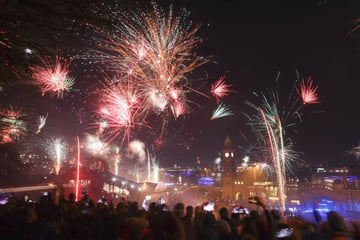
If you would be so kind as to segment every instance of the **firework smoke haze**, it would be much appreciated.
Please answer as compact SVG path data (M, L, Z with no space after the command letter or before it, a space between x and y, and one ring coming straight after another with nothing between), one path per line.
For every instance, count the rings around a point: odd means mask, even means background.
M88 134L87 133L86 138L84 145L87 151L91 154L97 156L101 156L105 155L109 152L109 148L106 143L102 142L99 138L98 136L95 136Z
M153 160L152 167L153 172L152 174L153 182L158 183L159 181L159 163L154 161Z
M146 159L146 154L145 145L143 142L136 140L135 140L129 143L129 145L130 156L131 156L137 159L138 162L143 163Z

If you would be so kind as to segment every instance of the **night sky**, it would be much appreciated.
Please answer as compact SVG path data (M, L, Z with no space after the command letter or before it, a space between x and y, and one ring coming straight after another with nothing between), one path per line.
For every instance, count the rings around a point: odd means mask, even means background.
M360 140L359 82L360 78L360 50L359 33L349 33L356 26L351 22L360 16L360 1L353 0L331 1L252 1L197 0L193 1L182 0L174 2L175 8L184 7L191 12L191 19L202 24L200 32L204 41L197 52L204 57L211 56L211 62L196 70L194 76L206 73L209 81L203 89L209 90L210 84L222 76L226 76L225 81L232 85L231 89L237 91L224 98L223 102L231 106L235 115L210 121L211 112L216 105L216 101L211 102L191 92L188 97L195 102L192 112L180 122L169 124L165 142L156 154L161 166L171 166L176 163L182 165L193 165L198 157L206 165L210 165L221 151L226 136L230 136L240 159L255 138L243 114L250 110L245 101L251 101L254 92L276 89L285 96L282 100L286 102L286 96L297 77L297 71L302 79L310 76L319 87L320 104L305 106L303 110L303 120L290 130L295 143L294 150L302 152L301 158L307 163L356 163L356 156L345 155L351 148L358 145ZM84 97L89 87L87 79L81 79L80 63L74 60L75 69L71 69L78 81L74 92L62 100L46 98L37 93L35 89L26 84L14 87L3 86L1 101L3 106L15 103L38 114L49 112L49 118L43 131L49 136L62 134L70 138L84 131L91 131L91 124L79 124L78 114L84 103L86 107L82 113L90 121L91 110L97 104L92 96ZM77 44L68 39L69 45L75 48ZM276 84L276 77L279 71L281 76Z
M184 5L205 25L210 23L205 32L206 39L204 52L214 56L216 63L206 67L212 77L224 74L237 93L223 100L235 109L236 116L215 120L216 122L197 122L200 129L198 140L192 145L194 152L197 148L199 156L207 161L213 158L215 150L221 151L226 134L230 136L240 156L247 144L240 132L251 138L251 133L240 113L249 109L244 103L250 96L252 92L276 87L285 92L297 77L296 70L302 79L310 76L319 86L320 104L307 106L303 110L303 121L294 128L298 134L294 134L295 150L303 153L301 158L307 163L332 163L347 164L356 162L356 158L345 153L358 144L360 135L359 123L360 119L359 102L360 56L358 35L349 33L355 26L350 22L357 18L360 12L360 1L330 1L326 4L314 1L254 1L185 1ZM279 70L280 76L277 86L274 82ZM195 154L188 154L194 159Z

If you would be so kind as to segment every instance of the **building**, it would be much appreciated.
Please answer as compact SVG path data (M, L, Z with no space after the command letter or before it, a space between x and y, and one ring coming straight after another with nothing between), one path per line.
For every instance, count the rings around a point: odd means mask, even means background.
M246 165L241 166L241 170L235 166L235 153L230 139L228 136L225 140L224 147L222 151L223 166L222 181L222 200L228 200L236 202L240 204L247 205L249 197L258 196L268 200L269 205L274 206L278 204L278 187L272 176L268 174L267 169L268 165L265 163L252 163L246 162Z
M222 181L223 181L222 196L221 195L222 200L234 200L234 188L233 190L234 182L233 180L234 176L234 168L235 170L234 163L234 158L235 156L233 147L229 136L227 136L225 140L224 147L222 151L223 168Z

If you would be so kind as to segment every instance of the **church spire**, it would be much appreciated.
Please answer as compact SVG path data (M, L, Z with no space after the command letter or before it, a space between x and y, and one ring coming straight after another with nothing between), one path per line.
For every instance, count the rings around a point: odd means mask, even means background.
M232 143L232 142L229 136L227 136L224 143L224 148L227 149L232 149L233 148Z

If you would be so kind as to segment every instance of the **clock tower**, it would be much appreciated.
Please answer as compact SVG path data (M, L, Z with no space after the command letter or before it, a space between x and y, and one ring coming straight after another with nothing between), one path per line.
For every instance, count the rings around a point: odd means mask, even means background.
M223 172L222 177L223 182L222 195L222 199L225 200L234 200L233 185L234 164L234 156L235 156L233 147L229 136L227 136L225 140L224 147L222 151Z

